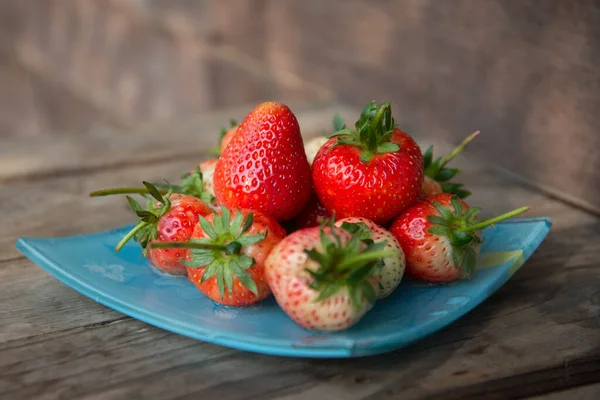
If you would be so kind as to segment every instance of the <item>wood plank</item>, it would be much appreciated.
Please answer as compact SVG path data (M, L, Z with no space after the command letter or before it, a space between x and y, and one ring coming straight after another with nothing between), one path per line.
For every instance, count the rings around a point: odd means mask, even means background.
M528 395L538 390L548 391L576 383L595 382L600 375L599 339L597 334L600 325L598 289L588 283L600 280L600 270L594 266L562 268L558 273L552 273L556 268L545 259L557 247L557 242L545 244L528 264L529 274L519 274L494 296L456 324L409 348L381 356L349 360L309 360L266 356L230 350L177 336L130 319L106 325L99 324L0 344L0 392L7 398L50 398L54 396L100 398L131 398L136 396L168 399L180 397L235 399L240 398L287 398L291 399L332 398L364 399L393 398L411 399L434 395L438 398L481 398L484 389L498 398ZM567 284L580 290L565 290Z
M193 160L206 155L206 151L217 144L220 127L228 124L230 117L240 121L255 105L248 105L241 107L203 114L181 121L172 121L162 124L150 124L138 127L127 132L107 129L93 129L76 136L72 135L47 135L34 139L23 137L10 138L4 141L0 149L0 184L13 183L25 180L37 180L60 175L79 175L89 173L99 169L109 169L120 170L126 166L145 165L177 159ZM291 105L306 137L331 129L331 121L334 114L339 111L345 115L351 115L348 110L355 110L341 106L306 104Z
M527 400L561 400L565 399L574 400L596 400L600 398L600 383L596 384L581 386L576 387L562 391L541 395L532 397Z
M101 305L84 297L72 289L56 280L44 271L26 259L21 259L0 265L0 304L4 305L0 309L0 343L66 330L78 327L110 322L126 318L123 314Z

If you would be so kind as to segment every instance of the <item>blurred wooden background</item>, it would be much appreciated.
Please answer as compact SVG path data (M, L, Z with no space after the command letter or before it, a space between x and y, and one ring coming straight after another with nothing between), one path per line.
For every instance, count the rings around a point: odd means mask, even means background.
M16 135L33 137L61 133L77 133L100 126L127 131L138 124L180 120L206 110L273 99L292 103L341 101L359 106L370 100L392 100L398 123L412 134L442 136L455 142L477 128L483 132L472 146L472 152L591 210L600 210L600 0L246 0L33 0L11 1L0 1L0 139Z

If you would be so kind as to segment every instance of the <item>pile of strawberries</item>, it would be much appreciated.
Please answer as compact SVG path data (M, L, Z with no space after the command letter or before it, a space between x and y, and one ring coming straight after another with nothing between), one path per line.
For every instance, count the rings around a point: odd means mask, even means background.
M332 331L346 329L360 320L376 303L396 290L404 275L430 283L445 283L472 276L481 241L479 232L487 226L526 211L524 207L486 221L477 221L478 208L468 206L463 199L470 193L450 180L460 171L445 167L478 133L472 134L448 156L434 160L431 147L423 154L411 136L397 127L392 115L390 103L378 104L371 102L363 109L353 128L346 127L336 115L333 135L313 139L304 145L297 119L287 105L266 101L252 110L238 126L234 123L229 131L222 131L219 157L203 163L183 176L179 185L158 186L144 181L144 187L100 190L89 194L93 197L114 194L140 194L145 200L144 206L128 195L127 200L140 221L116 246L116 252L131 239L136 240L151 263L166 273L186 276L201 292L214 301L229 306L246 306L259 302L273 294L280 307L298 324L309 329Z

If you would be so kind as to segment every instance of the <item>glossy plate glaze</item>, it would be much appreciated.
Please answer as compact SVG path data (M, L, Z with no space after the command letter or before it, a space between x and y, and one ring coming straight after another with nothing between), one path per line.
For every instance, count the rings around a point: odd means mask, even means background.
M476 272L471 280L447 285L428 285L406 280L389 298L379 302L358 324L346 331L328 334L307 331L290 320L271 298L258 305L243 309L221 306L209 300L184 278L167 276L154 269L142 255L139 246L133 242L127 245L117 254L112 249L118 241L132 226L89 235L61 238L20 238L16 246L22 253L57 279L94 300L125 314L164 329L204 341L243 350L276 355L306 357L358 357L391 351L416 341L448 325L474 308L498 289L521 267L545 238L552 223L548 218L513 219L483 231L484 241Z

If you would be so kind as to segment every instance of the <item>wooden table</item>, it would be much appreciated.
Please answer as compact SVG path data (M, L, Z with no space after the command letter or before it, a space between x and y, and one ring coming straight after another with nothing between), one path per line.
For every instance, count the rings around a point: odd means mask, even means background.
M470 203L482 206L487 215L527 204L533 208L528 216L552 216L554 225L546 241L511 281L475 310L446 329L410 347L381 356L344 360L317 360L274 357L238 351L182 337L142 323L103 306L65 286L23 257L13 246L18 236L44 237L83 234L117 227L134 221L122 198L89 199L86 194L93 189L163 179L175 181L182 172L206 157L205 150L214 145L219 126L231 117L241 118L250 108L244 107L159 126L142 127L132 132L91 131L79 136L2 140L0 147L0 209L3 218L0 233L0 399L30 399L79 398L94 399L172 398L217 399L402 399L425 398L445 399L496 398L539 396L547 399L600 398L600 219L525 186L474 157L477 145L473 142L471 154L455 162L465 170L461 178L474 192ZM315 135L330 127L331 116L338 111L351 120L358 111L337 105L293 105L305 136ZM445 143L435 143L439 154L451 148ZM417 138L424 145L428 140Z

